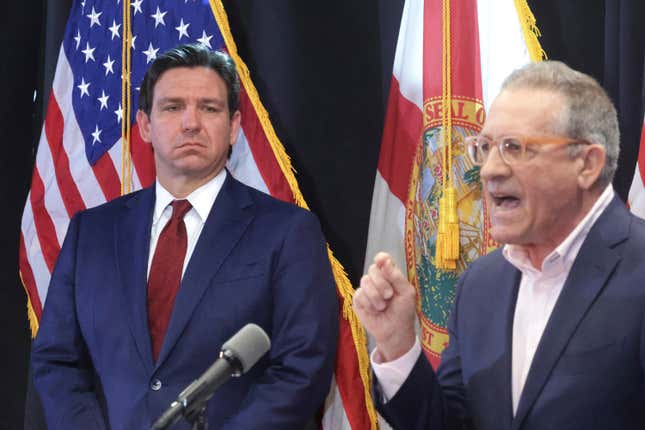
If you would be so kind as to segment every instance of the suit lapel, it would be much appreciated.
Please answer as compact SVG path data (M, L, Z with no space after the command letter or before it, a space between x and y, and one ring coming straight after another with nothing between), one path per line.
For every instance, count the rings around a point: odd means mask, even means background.
M513 415L512 402L512 339L514 315L521 276L521 272L504 260L504 265L502 274L499 278L499 285L504 286L512 286L512 288L504 288L501 293L502 301L504 305L505 317L503 320L504 326L500 328L499 333L504 333L505 337L503 341L504 351L500 368L503 373L499 375L501 382L499 386L499 391L504 409L501 414L504 418L502 429L510 429Z
M613 248L627 237L629 226L629 216L622 202L615 198L610 205L599 218L590 231L579 252L550 317L535 354L521 396L516 415L513 421L513 429L519 429L523 421L536 401L557 362L587 311L612 274L621 257Z
M136 194L124 203L124 213L116 221L116 244L118 269L122 282L122 292L124 296L130 328L140 356L145 365L151 371L153 367L153 362L147 316L146 278L152 216L155 197L153 188L147 188Z
M204 293L211 283L212 278L216 275L229 253L237 243L250 223L253 217L252 202L247 190L227 172L227 177L212 207L187 267L177 295L165 337L156 366L162 365L179 338Z

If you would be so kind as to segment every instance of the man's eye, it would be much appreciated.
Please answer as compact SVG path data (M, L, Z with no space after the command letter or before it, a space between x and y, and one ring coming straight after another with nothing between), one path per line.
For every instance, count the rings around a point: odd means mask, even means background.
M219 112L221 110L217 107L213 106L208 106L208 105L203 108L206 112L213 113Z
M503 142L504 151L508 153L521 153L522 149L522 145L521 144L518 140L514 139L505 139Z
M178 106L176 105L168 105L163 107L163 111L167 111L172 112L178 110Z
M490 150L491 145L490 142L486 141L482 141L477 144L477 149L478 147L479 151L485 154L487 154Z

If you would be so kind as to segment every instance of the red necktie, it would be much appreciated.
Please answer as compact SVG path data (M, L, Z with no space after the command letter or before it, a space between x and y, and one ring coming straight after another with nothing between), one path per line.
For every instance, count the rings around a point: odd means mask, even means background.
M180 285L182 270L187 248L187 236L185 224L183 219L185 215L191 208L191 204L186 200L176 200L171 203L173 209L171 218L166 224L159 237L150 269L147 294L148 318L154 359L157 360L169 322L176 295Z

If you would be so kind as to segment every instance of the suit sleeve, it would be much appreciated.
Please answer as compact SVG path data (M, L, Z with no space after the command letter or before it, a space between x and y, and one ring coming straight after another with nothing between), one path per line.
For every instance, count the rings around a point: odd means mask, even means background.
M228 421L224 429L286 429L303 428L306 422L313 417L322 405L330 387L338 336L338 301L325 243L318 221L312 213L297 210L296 216L292 220L276 258L272 275L273 300L272 344L270 352L270 366L250 391L240 411Z
M473 428L466 402L466 390L463 382L461 365L460 344L458 329L458 303L468 272L467 270L458 281L455 303L448 321L449 344L443 352L441 363L436 374L424 354L421 354L412 370L399 390L392 399L384 404L382 401L383 396L379 393L377 383L374 396L378 410L394 429L427 430L465 430Z
M80 218L77 214L71 221L64 243L57 260L50 283L38 334L33 344L31 359L35 386L41 398L49 430L63 429L67 430L84 429L106 429L107 426L95 392L95 377L91 361L78 323L75 299L75 282L76 248L79 231Z

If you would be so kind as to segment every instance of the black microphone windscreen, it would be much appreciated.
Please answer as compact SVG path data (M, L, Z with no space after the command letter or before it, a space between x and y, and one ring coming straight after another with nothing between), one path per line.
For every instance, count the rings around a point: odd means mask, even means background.
M255 324L249 323L241 329L222 346L222 351L230 351L240 362L242 366L241 373L245 373L270 349L271 343L269 337L262 328Z

